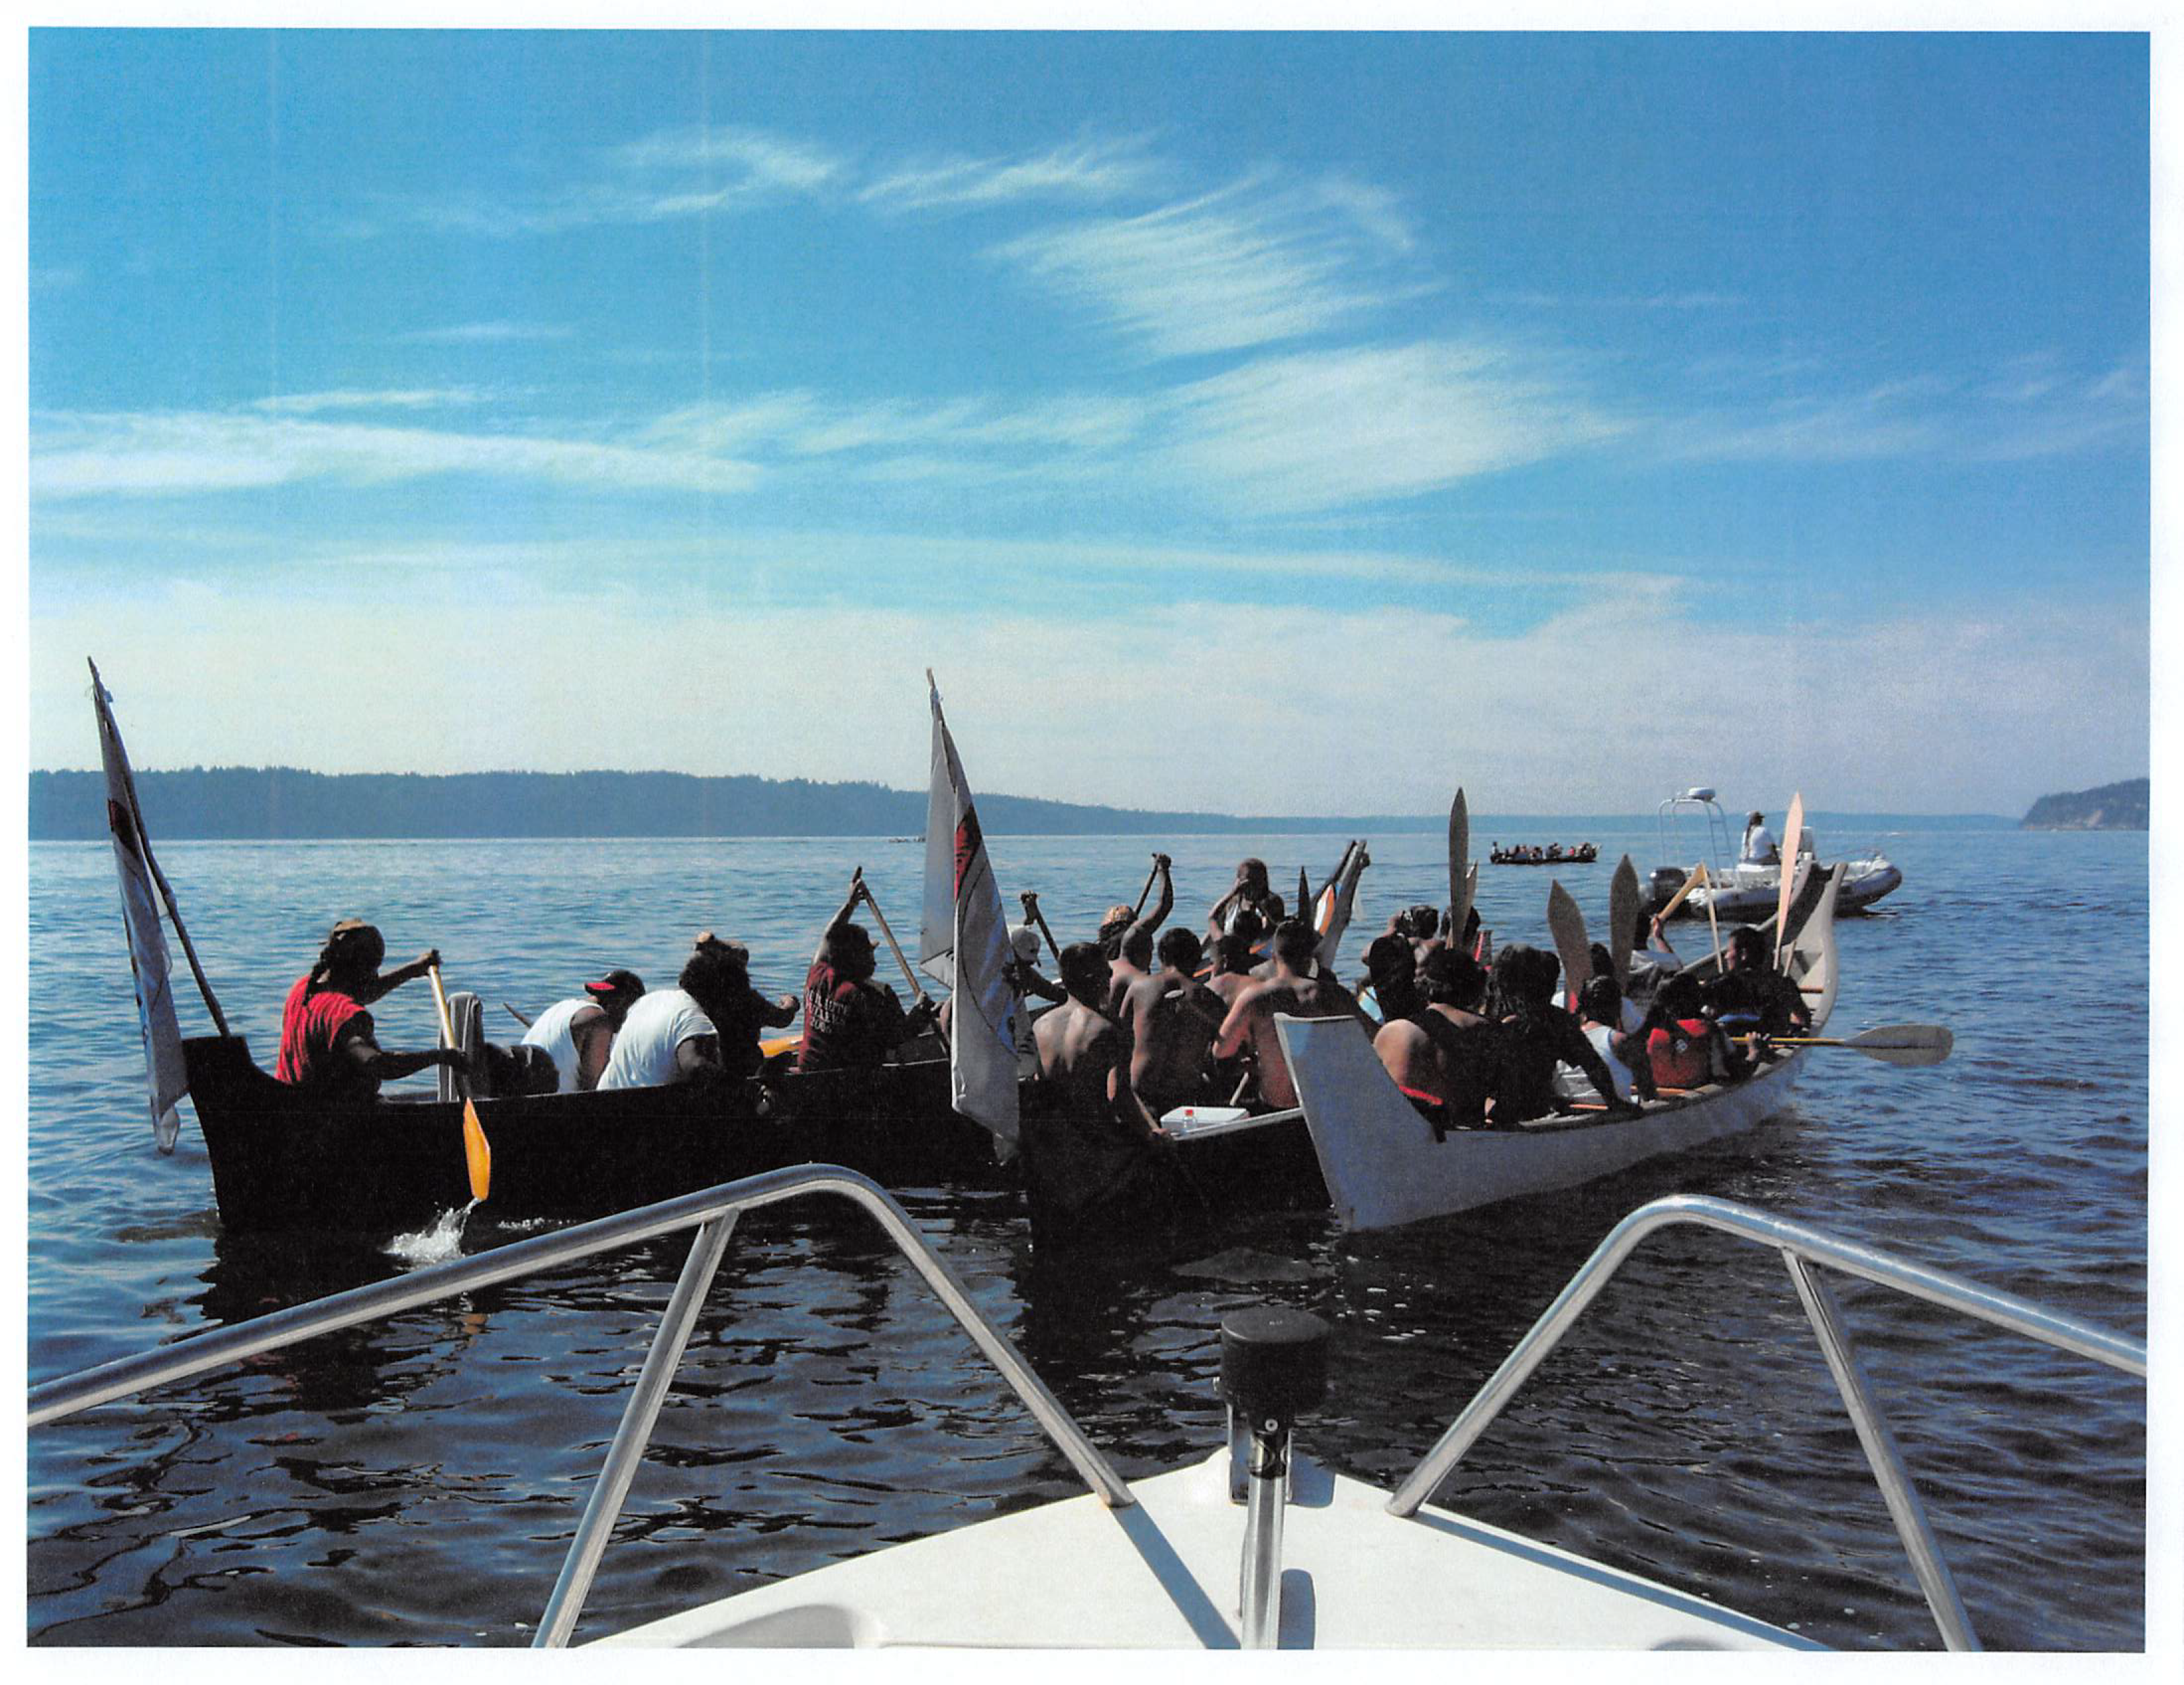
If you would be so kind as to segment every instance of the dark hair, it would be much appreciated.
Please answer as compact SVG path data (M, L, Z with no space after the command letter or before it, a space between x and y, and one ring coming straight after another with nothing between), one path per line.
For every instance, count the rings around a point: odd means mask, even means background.
M1550 1004L1561 968L1556 954L1526 945L1513 945L1502 950L1496 957L1492 973L1495 989L1507 1009Z
M336 924L325 942L309 974L305 995L315 994L338 973L359 971L375 973L385 957L385 940L376 927L360 920L345 918Z
M1592 974L1596 976L1606 975L1612 976L1614 971L1613 956L1605 943L1594 942L1590 945L1590 957Z
M1618 1022L1623 992L1612 974L1603 973L1592 976L1580 992L1580 1010L1583 1015L1596 1022L1612 1025Z
M1273 946L1276 956L1294 968L1303 963L1308 963L1317 952L1319 939L1312 927L1301 920L1285 918L1273 931Z
M677 986L693 997L716 1024L739 991L749 988L748 970L739 957L722 945L710 945L694 950L677 977Z
M1399 928L1407 934L1418 938L1431 937L1440 929L1440 914L1438 909L1428 904L1419 903L1408 907L1398 917Z
M1469 1008L1475 1004L1483 992L1486 979L1485 970L1469 955L1456 949L1444 947L1429 951L1419 963L1418 971L1428 1002Z
M1394 933L1383 933L1368 944L1362 959L1369 975L1377 978L1384 970L1391 971L1399 967L1407 974L1417 963L1413 949L1407 938Z
M1163 933L1158 940L1156 951L1163 964L1184 971L1195 970L1203 956L1203 946L1199 937L1187 927L1178 925Z
M1266 932L1266 924L1261 915L1252 908L1245 907L1235 912L1231 920L1229 935L1243 940L1249 946L1255 944Z
M1244 973L1250 969L1253 956L1251 945L1249 940L1241 935L1231 934L1218 938L1215 949L1217 969Z
M1104 1000L1110 978L1108 957L1098 943L1078 942L1063 948L1058 965L1062 985L1073 997L1096 1005Z
M1672 974L1660 986L1654 1002L1657 1008L1672 1016L1690 1016L1695 1014L1702 1004L1703 996L1698 979L1687 971Z
M1140 923L1132 925L1120 938L1117 945L1118 957L1142 970L1147 967L1154 954L1155 939L1150 930Z
M1731 933L1728 945L1743 960L1756 958L1763 951L1764 940L1759 930L1751 926L1740 926Z

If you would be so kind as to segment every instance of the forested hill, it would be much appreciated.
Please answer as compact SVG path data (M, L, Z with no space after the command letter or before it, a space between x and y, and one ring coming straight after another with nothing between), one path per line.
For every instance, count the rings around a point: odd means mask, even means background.
M916 835L924 832L928 795L873 784L643 773L326 775L287 768L214 767L135 774L147 829L155 841L164 839L315 839ZM977 796L983 829L994 834L1112 834L1434 829L1446 821L1429 817L1256 817L1118 809L997 795ZM89 771L32 771L29 785L29 836L34 840L100 840L108 835L103 773Z
M2036 801L2021 823L2024 829L2047 829L2146 830L2149 828L2150 778L2141 778L2081 791L2046 795Z

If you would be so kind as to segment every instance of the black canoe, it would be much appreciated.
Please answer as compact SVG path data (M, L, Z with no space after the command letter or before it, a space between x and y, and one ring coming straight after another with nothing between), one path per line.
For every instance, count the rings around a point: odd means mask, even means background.
M871 1070L801 1074L739 1082L477 1100L477 1112L493 1151L490 1193L479 1214L501 1221L591 1219L787 1164L825 1161L859 1170L889 1186L993 1186L1000 1174L990 1134L950 1109L946 1061L929 1058ZM254 1065L243 1037L189 1038L183 1045L192 1098L209 1157L220 1221L230 1231L305 1229L386 1235L417 1230L469 1202L460 1104L419 1097L330 1107L302 1096Z

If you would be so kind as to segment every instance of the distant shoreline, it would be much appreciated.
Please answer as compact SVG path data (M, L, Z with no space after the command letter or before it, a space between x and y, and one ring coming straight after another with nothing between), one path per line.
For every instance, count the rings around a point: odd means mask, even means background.
M662 773L319 774L287 768L198 768L135 774L147 828L153 840L526 840L623 839L867 837L892 840L917 837L924 829L927 794L875 785ZM1429 834L1445 829L1447 815L1251 816L1116 808L983 793L977 804L987 834L1045 836ZM31 773L27 835L31 841L103 840L108 835L103 773L73 770ZM1582 842L1586 829L1623 831L1654 823L1647 814L1474 814L1474 852L1483 855L1494 828L1510 843ZM1911 815L1815 812L1808 819L1819 832L1908 825L1924 829L2014 829L2019 821L1999 815Z

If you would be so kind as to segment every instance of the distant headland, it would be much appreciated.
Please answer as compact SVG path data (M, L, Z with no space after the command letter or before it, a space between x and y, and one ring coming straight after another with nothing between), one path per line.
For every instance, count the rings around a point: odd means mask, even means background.
M252 840L856 836L916 840L924 829L928 793L879 785L644 772L326 774L284 767L198 767L135 773L147 827L155 843L164 840ZM980 791L977 805L989 835L1338 834L1352 837L1444 831L1447 814L1253 816L1108 807ZM108 835L103 775L94 770L50 770L29 773L28 833L31 841L104 840ZM1652 815L1490 814L1474 809L1474 831L1498 823L1507 834L1544 827L1558 836L1652 826ZM1814 814L1816 827L1862 830L1899 822L1927 828L2003 829L2013 822L1999 815Z
M2149 829L2150 778L2140 778L2074 793L2048 795L2036 801L2020 823L2024 829L2109 829L2143 831Z

